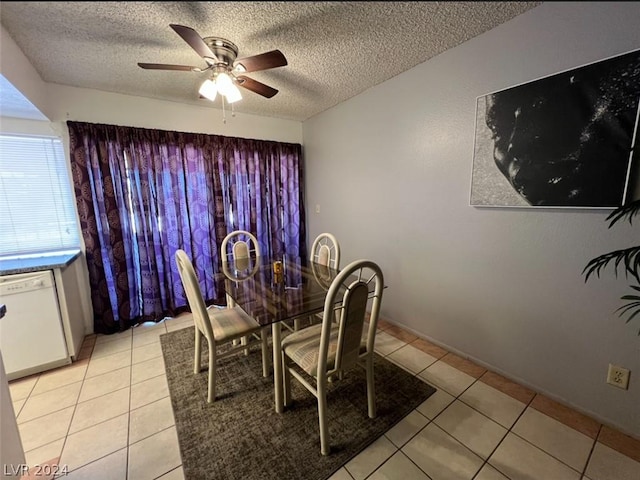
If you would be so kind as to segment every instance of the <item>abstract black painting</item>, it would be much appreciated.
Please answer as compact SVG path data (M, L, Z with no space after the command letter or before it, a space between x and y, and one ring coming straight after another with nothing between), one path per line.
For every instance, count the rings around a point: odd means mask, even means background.
M502 206L614 208L640 197L640 140L638 132L640 105L640 49L479 97L476 106L476 126L470 203L474 206Z

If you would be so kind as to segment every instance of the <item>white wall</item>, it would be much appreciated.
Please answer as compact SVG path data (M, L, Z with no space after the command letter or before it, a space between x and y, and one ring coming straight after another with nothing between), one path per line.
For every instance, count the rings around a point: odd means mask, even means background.
M47 88L50 95L48 111L44 112L52 122L59 124L68 120L187 132L191 132L293 143L302 143L302 123L294 121L237 113L235 117L231 117L230 112L226 113L227 123L224 125L222 110L140 97L116 94L88 89L49 84Z
M341 244L342 264L363 256L380 263L388 286L383 301L384 317L502 374L632 435L640 437L640 323L628 325L613 312L620 304L620 296L630 292L626 282L611 275L585 283L581 273L588 260L610 250L638 244L637 230L624 225L608 230L605 219L610 210L471 208L470 193L476 97L640 47L640 3L557 3L551 1L303 123L307 185L308 239L326 230L336 234ZM608 362L632 369L630 390L626 391L605 384Z

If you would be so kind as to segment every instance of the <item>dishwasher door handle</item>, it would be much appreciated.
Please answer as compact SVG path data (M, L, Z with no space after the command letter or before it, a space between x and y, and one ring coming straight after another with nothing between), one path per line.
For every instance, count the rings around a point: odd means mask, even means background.
M0 282L0 288L5 287L9 287L14 285L19 284L24 282L24 280L15 280L11 281L8 281Z
M53 285L47 281L46 274L38 273L16 279L4 279L0 280L0 293L4 295L8 295L41 288L47 288ZM20 284L24 284L24 289L16 289L12 290L10 288Z

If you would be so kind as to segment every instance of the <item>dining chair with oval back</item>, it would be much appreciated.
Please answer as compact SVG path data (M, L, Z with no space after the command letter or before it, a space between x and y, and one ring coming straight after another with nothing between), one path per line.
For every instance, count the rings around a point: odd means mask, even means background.
M235 271L241 271L246 270L250 265L251 257L257 262L262 255L259 243L257 239L251 232L244 230L234 230L225 236L221 245L221 258L222 262L233 263ZM229 294L226 294L227 308L235 308L236 304ZM247 345L249 338L234 339L233 345L243 344ZM249 352L248 348L245 352L247 356Z
M310 255L310 261L312 268L317 268L318 265L327 267L338 270L340 265L340 246L338 241L333 233L325 232L318 235L313 242ZM317 324L322 321L322 314L318 313L309 317L309 325ZM299 330L302 326L302 322L300 318L294 321L294 330Z
M194 321L195 335L194 375L200 373L203 337L208 343L208 383L207 402L215 402L216 394L216 365L218 359L227 357L244 350L246 352L252 344L259 340L261 344L263 372L264 377L268 376L268 347L265 329L239 307L219 308L215 306L206 307L205 303L196 274L190 259L184 250L178 249L175 254L175 258L181 280ZM233 346L223 351L218 351L220 346L241 338L247 338L247 344Z
M284 378L284 406L292 406L290 378L294 377L317 398L321 448L321 453L326 456L330 451L329 433L327 418L327 391L329 382L338 382L350 370L357 365L365 368L368 411L368 416L374 419L376 415L376 406L374 386L374 346L380 307L384 285L383 274L379 266L372 261L363 259L352 262L343 269L332 282L325 300L322 323L308 327L287 336L282 342L282 358ZM371 312L367 323L367 306L371 301Z

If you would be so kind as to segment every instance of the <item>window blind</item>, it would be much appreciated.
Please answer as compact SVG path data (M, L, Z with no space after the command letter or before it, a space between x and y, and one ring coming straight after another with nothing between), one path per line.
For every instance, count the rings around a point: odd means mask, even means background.
M53 252L79 248L80 240L74 199L61 140L53 137L23 136L0 134L0 256L6 256Z

